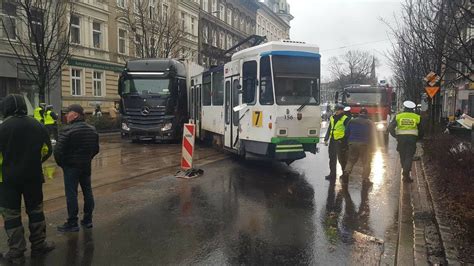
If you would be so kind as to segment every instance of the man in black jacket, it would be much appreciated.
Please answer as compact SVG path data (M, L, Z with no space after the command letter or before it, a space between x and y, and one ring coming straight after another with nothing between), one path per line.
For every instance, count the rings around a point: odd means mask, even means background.
M51 156L51 144L47 130L43 125L31 117L27 117L27 105L22 95L12 95L6 97L2 104L2 111L5 118L0 127L0 163L1 167L0 178L0 210L3 216L5 229L8 237L9 251L3 257L13 263L23 263L25 259L26 244L21 216L21 201L23 196L29 220L31 251L31 256L39 256L47 253L55 248L54 243L46 242L46 227L43 209L43 196L42 185L44 181L41 164Z
M99 138L95 128L87 124L84 120L84 110L79 104L74 104L69 106L66 118L68 125L60 134L54 152L54 156L57 164L63 168L65 191L67 202L68 218L66 223L58 227L58 231L63 232L75 232L79 231L78 220L78 212L77 189L80 183L84 198L84 216L80 224L87 228L92 228L92 215L94 207L94 201L91 184L91 162L93 158L99 151Z

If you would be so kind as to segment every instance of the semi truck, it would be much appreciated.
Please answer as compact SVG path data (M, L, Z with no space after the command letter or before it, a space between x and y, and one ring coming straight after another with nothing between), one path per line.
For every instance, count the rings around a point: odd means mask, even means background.
M383 141L384 145L388 144L389 138L389 134L387 130L392 110L392 101L394 98L393 88L388 85L370 85L352 84L344 87L342 91L336 93L336 102L339 102L346 106L350 106L352 115L354 116L358 115L361 109L364 108L368 111L368 116L375 124L378 139Z
M187 84L186 80L187 76L186 67L183 62L173 59L137 59L128 61L119 79L118 92L120 99L119 111L121 115L121 132L122 138L131 140L135 142L145 139L152 140L180 140L182 133L182 124L188 121L187 100Z

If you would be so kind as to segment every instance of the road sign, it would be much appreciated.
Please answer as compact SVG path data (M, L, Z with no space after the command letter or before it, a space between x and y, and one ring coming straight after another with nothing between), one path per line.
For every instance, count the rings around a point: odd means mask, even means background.
M438 87L426 87L425 90L427 94L428 94L430 98L432 98L436 95L440 88Z
M434 72L430 72L424 79L425 83L426 82L432 87L434 86L440 81L441 77L439 76Z
M182 152L181 167L183 170L187 170L192 168L193 164L193 158L195 139L195 125L193 124L184 124L183 137L182 148Z

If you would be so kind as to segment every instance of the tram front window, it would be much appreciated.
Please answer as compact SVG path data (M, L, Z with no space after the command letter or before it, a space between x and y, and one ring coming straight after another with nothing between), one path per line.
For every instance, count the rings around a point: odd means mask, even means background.
M280 56L274 56L272 59L273 63L275 95L276 101L278 105L315 105L319 104L319 77L320 69L319 58Z

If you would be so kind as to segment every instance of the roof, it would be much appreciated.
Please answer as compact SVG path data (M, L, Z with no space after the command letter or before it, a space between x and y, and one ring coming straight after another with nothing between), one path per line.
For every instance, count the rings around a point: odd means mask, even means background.
M274 52L291 52L295 55L304 56L320 56L319 51L319 47L315 45L303 43L304 42L284 41L272 41L274 42L269 42L253 47L245 49L236 53L232 56L232 60L235 60L262 55L278 54Z
M126 65L126 69L130 72L164 72L169 71L172 69L176 70L176 75L186 77L186 70L185 65L181 62L177 60L173 59L163 59L149 58L147 59L135 59L128 61Z

